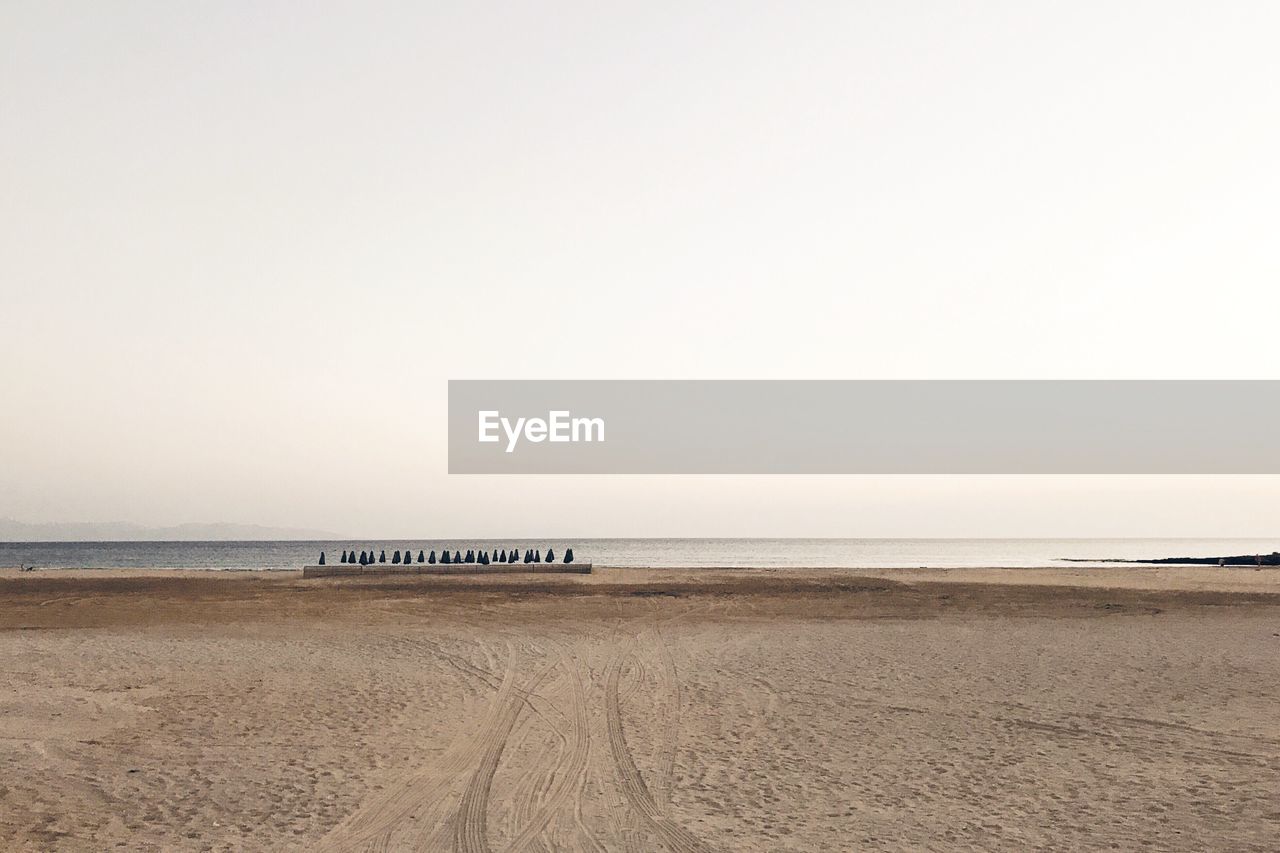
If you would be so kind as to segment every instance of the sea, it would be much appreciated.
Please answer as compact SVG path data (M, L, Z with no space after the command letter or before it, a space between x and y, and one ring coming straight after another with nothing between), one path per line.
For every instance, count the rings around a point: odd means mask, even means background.
M38 568L117 568L235 570L295 569L316 563L323 551L329 564L338 563L342 551L385 551L389 562L395 551L425 552L514 549L522 555L526 549L553 550L558 563L567 547L573 549L576 562L608 567L671 567L688 568L745 567L794 568L817 567L879 568L1042 567L1060 566L1099 567L1112 560L1266 554L1280 550L1280 537L1269 539L955 539L707 538L533 539L432 539L297 541L0 542L0 568L31 566Z

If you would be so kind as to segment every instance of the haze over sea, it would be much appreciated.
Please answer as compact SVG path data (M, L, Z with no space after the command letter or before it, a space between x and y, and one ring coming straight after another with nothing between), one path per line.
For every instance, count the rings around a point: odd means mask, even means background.
M1280 550L1280 537L1269 539L797 539L741 538L715 539L476 539L252 541L180 542L0 542L0 567L34 566L38 568L173 568L218 570L291 569L315 563L322 549L329 563L337 563L342 550L386 550L389 562L394 550L427 551L482 549L554 549L558 561L566 547L574 548L576 561L616 567L841 567L856 568L1089 566L1102 564L1063 560L1093 560L1265 554Z

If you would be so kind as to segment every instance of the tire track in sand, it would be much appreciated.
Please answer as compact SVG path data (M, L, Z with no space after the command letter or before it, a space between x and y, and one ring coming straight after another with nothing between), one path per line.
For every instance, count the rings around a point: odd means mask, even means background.
M487 824L488 802L494 775L509 736L525 705L524 696L510 694L500 710L495 725L486 729L478 745L482 751L479 764L471 776L463 793L454 822L454 848L462 853L490 853L487 838ZM558 662L544 668L520 693L532 694L557 666Z
M390 851L392 837L405 822L417 818L424 809L429 812L447 796L459 777L475 764L475 756L487 741L488 733L499 724L502 713L511 705L511 697L516 692L515 681L516 671L514 650L508 647L508 663L497 691L476 733L452 745L441 758L428 769L407 775L391 790L373 799L336 827L317 845L317 850L344 853L355 850Z
M561 648L560 661L570 686L573 704L571 718L572 726L567 737L568 743L567 756L562 765L554 770L556 777L542 803L529 819L524 828L512 841L507 848L507 853L516 853L526 848L546 830L555 814L566 801L585 775L589 751L588 719L584 680L577 664Z
M659 777L655 787L655 804L665 812L669 807L674 783L674 766L678 743L682 698L682 692L673 657L659 626L655 624L653 630L662 660L662 680L666 682L669 704L662 727L662 740L659 753Z
M527 824L545 798L550 785L554 782L555 770L563 764L565 749L564 743L553 746L544 743L538 745L528 762L532 769L524 774L514 788L512 814L509 827L512 834ZM523 718L516 731L523 729L522 737L512 742L523 747L533 741L536 736L529 721ZM531 853L551 853L544 836L532 840L527 848ZM552 753L556 753L554 758L547 757Z
M626 741L622 724L619 697L619 680L621 668L632 652L632 643L628 643L609 663L605 687L606 717L610 749L622 792L632 807L653 832L675 853L701 853L710 849L689 830L668 818L657 806L637 768Z

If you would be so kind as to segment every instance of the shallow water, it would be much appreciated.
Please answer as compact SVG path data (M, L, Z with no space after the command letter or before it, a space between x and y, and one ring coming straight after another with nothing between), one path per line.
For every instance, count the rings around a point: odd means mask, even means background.
M1064 563L1065 558L1092 560L1252 554L1280 551L1280 537L1273 539L630 539L281 541L0 543L0 567L31 565L44 568L153 568L252 569L295 568L314 563L323 549L329 563L337 563L342 550L386 550L389 560L395 550L427 551L483 549L553 549L559 562L566 547L573 547L576 560L604 566L731 567L960 567L1089 566L1097 563Z

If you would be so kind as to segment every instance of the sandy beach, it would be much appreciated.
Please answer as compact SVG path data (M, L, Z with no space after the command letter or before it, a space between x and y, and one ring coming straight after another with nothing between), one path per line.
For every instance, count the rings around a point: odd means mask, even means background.
M297 572L0 571L0 848L7 850L805 851L970 849L1275 850L1280 818L1280 570L1127 567L1102 570L601 570L584 577L409 577L303 580Z

